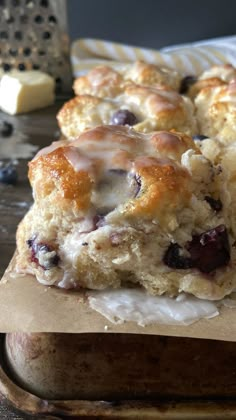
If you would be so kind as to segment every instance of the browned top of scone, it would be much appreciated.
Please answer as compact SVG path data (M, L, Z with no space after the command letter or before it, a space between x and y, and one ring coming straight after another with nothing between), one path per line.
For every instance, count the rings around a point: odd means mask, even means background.
M227 85L234 80L236 80L236 70L234 66L228 63L228 64L212 66L209 70L204 71L199 77L196 82L189 87L188 94L192 99L195 98L200 91L206 88L212 88L220 86L223 86Z
M190 137L181 133L161 132L146 134L139 134L127 127L101 126L83 133L74 141L66 145L62 141L56 149L56 144L40 152L29 165L29 176L34 192L35 201L47 198L49 205L56 205L64 208L74 206L75 211L88 212L97 206L97 201L112 179L111 191L106 194L106 199L109 207L109 193L114 198L112 194L116 194L117 207L122 206L122 212L126 215L163 219L163 224L166 216L180 208L190 199L191 177L187 170L181 166L180 159L183 152L191 148L196 151L194 143Z
M119 95L127 82L132 82L143 85L152 86L158 84L164 84L178 91L180 77L177 72L166 67L163 67L141 61L137 61L133 63L120 66L119 70L116 70L108 65L107 66L103 65L97 66L90 71L85 75L77 78L74 83L73 88L76 95L87 94L93 95L104 98L105 97L113 97Z

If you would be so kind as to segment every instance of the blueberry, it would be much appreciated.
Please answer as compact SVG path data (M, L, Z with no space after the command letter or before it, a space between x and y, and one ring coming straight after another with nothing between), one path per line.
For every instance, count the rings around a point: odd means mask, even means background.
M199 134L197 135L192 136L193 140L197 140L201 141L207 139L208 137L204 135Z
M8 137L12 135L13 129L13 125L10 123L6 121L1 121L0 124L0 136L3 137Z
M34 236L26 241L26 242L28 246L31 250L31 261L34 262L40 266L38 259L39 255L39 253L49 253L55 250L52 247L45 243L37 243L36 240L36 235L34 235ZM53 267L58 265L59 261L59 258L57 254L55 255L51 257L51 256L45 261L45 265L40 267L46 270Z
M166 252L164 256L163 261L168 267L178 269L187 269L193 267L193 264L190 257L188 257L181 255L181 253L182 247L177 243L171 243Z
M35 263L39 266L45 270L47 270L57 266L60 260L59 256L56 254L52 256L48 255L48 257L44 259L44 265L40 265L39 262L39 255L43 253L44 254L50 253L54 251L52 247L45 243L37 243L36 240L36 236L34 236L34 237L26 241L27 244L31 250L31 261Z
M193 236L192 241L188 243L186 247L190 253L192 262L194 267L198 268L201 272L206 273L210 273L216 269L225 266L229 263L230 259L230 249L228 235L225 225L220 225L201 234Z
M187 93L190 86L197 82L197 77L192 75L187 75L189 76L185 76L181 81L179 92L180 94L184 94Z
M114 113L111 119L111 124L116 125L127 125L132 126L138 123L138 121L135 115L130 111L126 109L120 109Z
M12 164L8 164L5 166L0 167L0 181L1 183L15 185L17 182L18 177L16 169Z
M182 249L177 243L171 243L164 256L163 261L166 265L172 268L179 269L197 268L200 272L208 274L214 272L215 269L226 266L230 260L230 248L227 230L225 225L220 225L199 235L194 235L191 241L186 244L185 248L190 253L190 258L180 254Z
M217 212L221 211L223 206L221 200L219 199L214 199L213 197L209 196L205 196L205 198L204 198L210 206L211 208Z
M28 239L26 242L29 248L32 248L33 245L35 240L35 236L34 238Z

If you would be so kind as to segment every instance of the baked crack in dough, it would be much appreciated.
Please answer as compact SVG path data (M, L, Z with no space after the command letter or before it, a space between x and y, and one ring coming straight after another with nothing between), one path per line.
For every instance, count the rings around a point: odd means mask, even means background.
M146 134L136 132L133 128L107 125L87 130L71 143L60 141L39 152L29 165L29 177L33 190L34 204L19 226L17 233L17 269L21 272L34 274L40 283L65 288L105 289L109 287L116 288L129 284L145 288L150 294L176 296L182 291L190 293L200 298L219 299L231 292L236 286L235 259L235 235L222 196L227 185L219 168L203 155L194 141L188 135L178 132L159 131Z

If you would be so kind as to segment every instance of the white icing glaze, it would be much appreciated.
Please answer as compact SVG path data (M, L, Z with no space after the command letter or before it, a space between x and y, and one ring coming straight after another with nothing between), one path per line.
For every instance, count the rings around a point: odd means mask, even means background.
M160 296L151 296L146 294L143 290L135 289L124 289L105 290L96 292L89 292L89 303L92 308L100 313L113 323L121 323L125 321L132 321L137 323L138 325L143 326L155 323L163 324L188 325L202 318L210 318L218 315L219 311L214 303L206 300L202 300L189 295L183 294L179 295L177 299Z
M59 140L61 141L56 141L49 145L50 146L45 147L38 151L38 152L34 158L35 159L39 157L50 153L54 151L55 150L60 147L65 146L65 141L63 140Z
M129 185L127 181L127 173L121 174L112 171L108 171L103 177L98 185L96 190L93 193L91 201L98 210L102 211L102 209L111 211L112 210L119 205L125 202L130 196Z
M91 171L93 163L91 159L81 153L77 148L73 147L69 147L65 150L65 154L64 152L66 158L73 167L76 172L83 171Z

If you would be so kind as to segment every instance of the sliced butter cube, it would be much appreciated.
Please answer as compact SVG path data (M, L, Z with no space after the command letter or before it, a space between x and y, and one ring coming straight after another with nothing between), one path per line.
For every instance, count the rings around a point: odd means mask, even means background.
M22 72L13 70L13 71L3 76L0 83L0 108L4 111L12 115L20 113L25 113L51 105L54 101L55 97L54 93L55 83L53 78L45 73L38 71L26 71Z

